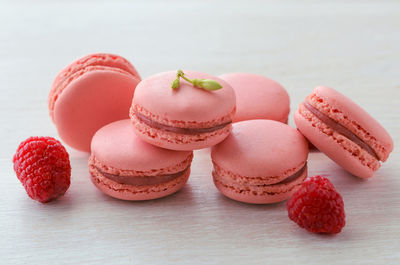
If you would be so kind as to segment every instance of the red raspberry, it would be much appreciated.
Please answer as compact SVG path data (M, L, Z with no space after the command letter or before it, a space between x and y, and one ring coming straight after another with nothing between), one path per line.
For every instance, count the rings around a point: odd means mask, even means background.
M20 144L13 158L14 170L18 178L24 186L27 193L31 198L40 202L45 203L55 199L62 195L66 192L70 185L71 166L70 165L69 156L63 145L57 140L51 137L30 137Z
M341 232L341 231L345 224L345 213L343 200L341 196L336 190L332 183L327 178L320 176L314 176L305 180L302 185L287 202L287 207L289 218L303 228L315 233L326 233L333 234Z

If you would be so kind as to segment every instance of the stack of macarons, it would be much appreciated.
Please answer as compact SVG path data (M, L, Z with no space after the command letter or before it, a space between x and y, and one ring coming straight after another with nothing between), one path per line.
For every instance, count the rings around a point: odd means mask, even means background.
M371 177L380 166L380 161L385 161L393 148L393 142L384 128L356 104L335 90L324 87L317 87L295 113L295 120L298 130L287 125L290 108L289 95L279 83L264 76L246 73L225 74L218 77L194 71L185 70L162 72L142 80L133 66L125 58L110 54L92 54L75 61L59 73L54 82L49 97L50 115L62 140L73 148L91 153L89 160L89 171L94 185L105 194L124 200L146 200L164 197L181 189L188 179L194 150L211 147L211 157L214 168L210 173L218 190L227 197L244 202L261 204L278 202L288 199L307 177L308 140L349 172L363 178Z

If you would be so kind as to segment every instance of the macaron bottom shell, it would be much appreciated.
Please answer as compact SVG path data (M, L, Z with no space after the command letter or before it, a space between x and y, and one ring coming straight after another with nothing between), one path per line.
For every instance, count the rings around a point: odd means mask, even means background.
M307 164L304 169L299 176L293 179L288 180L284 180L279 183L268 185L253 185L249 182L245 184L243 183L238 183L231 179L227 181L225 177L220 175L221 171L218 173L214 169L212 173L214 183L216 187L222 194L231 199L242 202L254 204L265 204L281 202L286 200L290 198L293 193L301 186L302 182L306 179L307 175Z
M164 197L172 194L176 192L182 188L186 183L189 177L190 173L190 166L186 169L182 175L172 180L167 182L154 185L131 185L119 183L108 178L102 175L96 167L89 165L89 171L91 175L91 179L93 183L99 190L108 195L115 198L123 200L139 201L155 199Z

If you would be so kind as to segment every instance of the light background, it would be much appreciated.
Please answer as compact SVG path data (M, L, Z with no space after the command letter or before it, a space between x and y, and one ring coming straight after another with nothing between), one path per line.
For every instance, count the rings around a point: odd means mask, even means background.
M284 264L400 264L400 174L398 143L400 139L399 111L400 101L400 1L336 1L326 4L321 1L192 1L0 1L0 142L0 264ZM72 169L72 184L66 195L58 201L45 205L30 200L13 172L11 159L20 141L32 135L58 136L48 115L47 96L56 73L77 57L94 52L109 52L122 55L134 64L143 77L162 71L180 68L197 70L215 74L240 71L263 74L280 82L290 93L292 110L289 124L293 126L292 115L297 106L316 85L328 85L351 97L380 121L393 137L396 147L390 158L371 180L364 181L349 175L321 153L311 153L309 159L309 175L327 174L344 198L347 217L343 232L335 236L314 235L299 228L288 219L284 203L261 206L248 205L232 201L219 194L212 184L209 154L207 150L196 151L189 183L178 193L163 199L145 202L123 202L104 196L90 183L86 155L70 149Z

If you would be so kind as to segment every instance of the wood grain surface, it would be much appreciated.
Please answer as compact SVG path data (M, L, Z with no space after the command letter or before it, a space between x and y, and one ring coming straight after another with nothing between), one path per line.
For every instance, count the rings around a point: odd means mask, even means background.
M400 140L399 110L400 104L400 1L336 1L325 4L321 1L103 1L0 1L0 142L0 264L400 264L400 152L397 145ZM162 71L180 68L202 71L217 75L222 73L242 71L263 74L280 82L290 92L292 112L288 123L293 126L292 114L298 105L317 84L331 86L353 99L379 120L394 138L395 148L389 159L371 180L362 180L351 176L321 153L311 152L309 158L309 175L327 174L344 198L347 217L345 229L337 236L325 236L308 233L289 220L284 203L263 206L249 205L229 200L218 193L212 182L209 150L196 151L189 183L179 192L166 198L147 202L125 202L108 197L97 190L90 182L87 164L88 155L69 149L72 167L72 184L66 195L57 201L44 205L30 200L13 172L11 160L19 142L32 135L47 135L57 137L57 132L48 115L47 96L55 75L67 64L78 57L92 52L110 52L122 55L131 60L143 77Z

